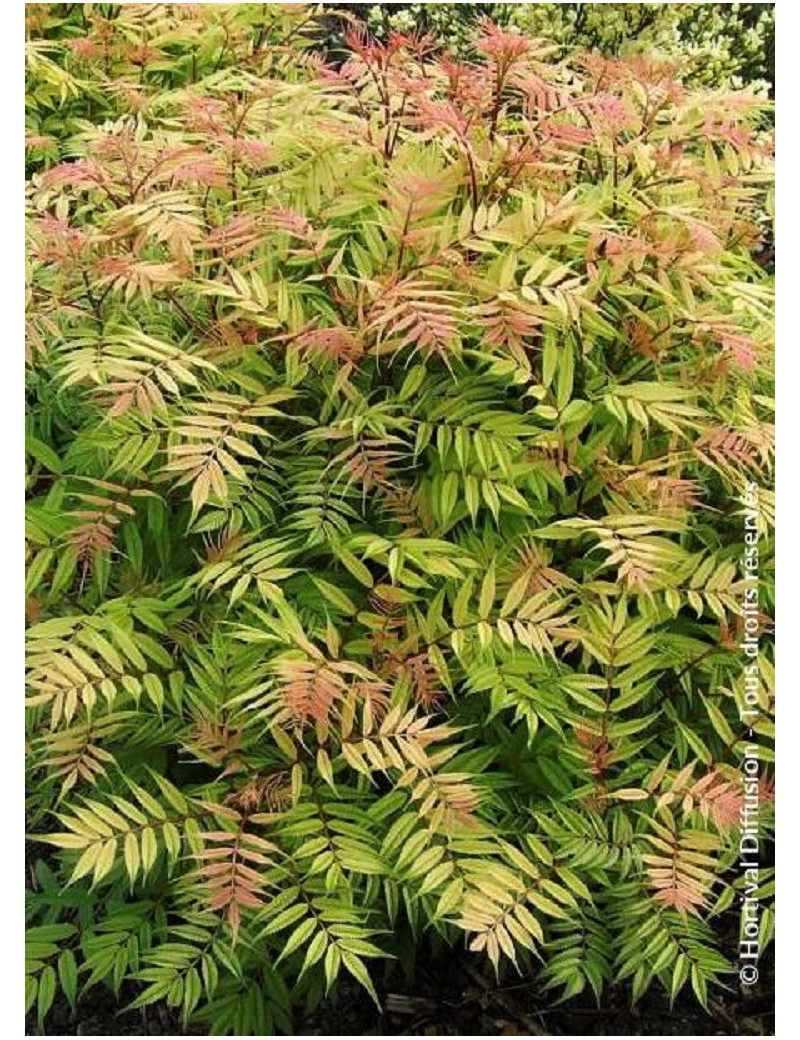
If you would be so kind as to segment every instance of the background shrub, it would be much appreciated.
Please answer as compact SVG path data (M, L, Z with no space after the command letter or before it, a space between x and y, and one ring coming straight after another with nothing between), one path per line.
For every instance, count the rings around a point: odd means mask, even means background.
M772 747L772 285L757 257L770 235L772 144L767 106L748 95L687 91L670 65L643 58L554 61L527 37L482 24L472 65L426 55L424 43L396 35L383 44L352 32L348 61L334 70L307 46L320 35L311 11L265 5L34 5L28 8L28 349L27 400L29 892L28 1001L43 1022L59 989L69 1002L98 985L140 1006L162 1000L211 1033L292 1032L295 1009L312 1006L349 974L376 998L392 961L427 942L440 951L463 942L503 974L518 970L558 996L622 981L636 1001L654 983L674 996L690 986L700 1001L732 968L720 938L741 913L736 828L744 797L737 770L745 742L759 745L762 827L768 825ZM760 655L746 691L741 643L745 498L758 485ZM771 939L770 871L760 877L762 944Z

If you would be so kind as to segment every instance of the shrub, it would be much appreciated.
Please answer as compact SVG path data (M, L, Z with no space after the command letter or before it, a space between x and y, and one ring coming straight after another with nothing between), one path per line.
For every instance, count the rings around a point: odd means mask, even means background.
M643 3L602 5L589 3L565 4L526 4L512 7L512 22L526 32L539 34L564 48L584 47L614 58L620 54L655 53L685 62L684 78L693 85L710 88L745 87L774 92L775 4L753 3L699 3L673 4Z
M162 1000L211 1033L292 1032L292 1010L313 1004L351 975L377 1000L392 959L428 941L438 951L463 943L505 975L517 969L555 997L622 981L635 1001L653 984L698 996L727 975L746 882L738 867L739 761L757 745L763 833L772 791L771 282L755 258L768 232L772 170L769 113L749 95L687 93L669 67L643 59L548 63L528 39L483 25L474 67L426 56L425 43L398 35L381 45L353 32L349 61L335 71L306 49L310 13L264 5L32 5L29 9L29 337L27 457L28 829L32 840L27 999L43 1021L54 1000L104 985L138 1007ZM758 879L762 944L772 936L767 860ZM759 551L758 601L746 598L741 559ZM756 627L762 651L749 663L738 646Z

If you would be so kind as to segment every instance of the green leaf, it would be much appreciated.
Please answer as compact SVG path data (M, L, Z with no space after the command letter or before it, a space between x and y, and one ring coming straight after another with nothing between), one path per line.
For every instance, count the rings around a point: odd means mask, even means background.
M57 962L58 976L61 988L71 1007L75 1010L78 981L78 969L74 954L71 949L65 949L60 954Z
M38 982L37 1005L37 1021L40 1029L43 1028L45 1019L52 1006L56 991L56 973L52 965L46 965L42 970L39 976Z
M349 972L367 991L378 1009L380 1010L380 1003L366 967L362 960L346 950L341 950L341 956L342 962Z

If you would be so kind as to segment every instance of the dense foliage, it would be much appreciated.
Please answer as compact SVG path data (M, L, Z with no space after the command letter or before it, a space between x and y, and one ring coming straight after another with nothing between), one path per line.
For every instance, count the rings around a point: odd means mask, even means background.
M515 968L555 997L622 981L636 1000L652 985L705 995L733 969L721 937L736 934L743 885L736 857L743 744L758 744L763 828L771 799L772 715L772 284L757 257L770 232L772 144L766 105L745 94L686 92L671 66L644 59L551 61L528 38L482 24L473 66L427 55L426 41L397 35L381 45L354 31L346 64L330 68L310 49L314 13L295 5L30 5L28 9L27 730L30 835L28 999L43 1021L55 998L103 985L139 1006L163 1000L209 1033L292 1032L294 1015L352 976L377 999L393 958L408 966L415 948L465 945L512 978ZM757 516L761 653L747 688L741 651L744 521ZM760 878L762 943L772 936L767 863Z
M322 4L333 12L324 45L335 55L341 36L336 32L337 12L344 12L344 21L354 14L364 19L371 31L383 40L393 31L431 33L439 46L464 55L474 55L475 27L481 18L489 17L505 28L514 28L552 44L555 54L564 57L581 50L596 50L608 57L655 53L681 60L684 81L707 87L749 86L774 92L775 4L750 3L567 3L389 4Z

